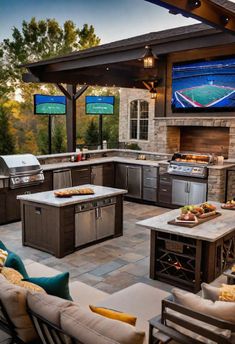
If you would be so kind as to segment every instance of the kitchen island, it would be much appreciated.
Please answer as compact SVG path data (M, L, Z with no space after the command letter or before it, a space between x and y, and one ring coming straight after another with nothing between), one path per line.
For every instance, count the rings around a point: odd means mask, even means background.
M126 192L126 190L112 188L94 185L84 185L79 188L92 188L95 194L87 195L78 195L66 198L59 198L54 195L54 191L50 191L18 196L21 204L22 234L23 245L32 247L47 252L60 258L88 245L92 245L105 239L117 237L123 235L123 196ZM68 188L69 191L75 188Z
M196 292L200 291L200 286L202 282L210 283L228 268L235 258L235 232L234 211L221 209L221 204L216 202L210 202L216 206L218 211L222 215L209 221L202 223L195 227L189 228L178 225L171 225L167 223L176 218L179 214L179 209L170 211L162 215L153 217L139 222L136 224L151 230L150 259L150 278L159 280Z

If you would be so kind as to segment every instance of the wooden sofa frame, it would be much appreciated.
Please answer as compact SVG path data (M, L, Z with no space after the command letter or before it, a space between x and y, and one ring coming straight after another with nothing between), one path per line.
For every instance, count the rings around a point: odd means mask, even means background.
M169 343L174 339L177 343L188 344L201 344L202 342L196 339L190 337L179 332L168 325L166 321L170 321L175 324L193 332L206 338L214 341L219 344L231 344L231 340L227 338L221 334L216 333L206 328L194 323L194 320L198 320L203 322L206 324L215 326L221 329L227 330L231 330L231 332L235 332L235 324L230 322L224 321L220 319L210 316L196 312L188 308L178 304L174 302L172 296L162 301L162 311L161 315L153 318L149 322L149 344L162 344ZM168 312L169 309L191 318L189 322L184 318L178 317L173 314ZM157 328L158 332L153 330Z

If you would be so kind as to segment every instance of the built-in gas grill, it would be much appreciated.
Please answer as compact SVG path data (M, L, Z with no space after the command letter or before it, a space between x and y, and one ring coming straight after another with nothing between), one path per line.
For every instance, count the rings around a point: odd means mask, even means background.
M31 154L25 154L23 155L6 155L0 156L0 174L9 177L10 181L10 188L12 189L24 187L26 186L39 184L44 181L44 175L41 167L39 162L35 156Z
M172 158L168 167L168 173L170 174L177 175L181 175L200 178L204 178L207 177L207 171L208 173L207 166L213 163L213 156L210 154L205 154L185 152L178 152L180 153L175 153Z

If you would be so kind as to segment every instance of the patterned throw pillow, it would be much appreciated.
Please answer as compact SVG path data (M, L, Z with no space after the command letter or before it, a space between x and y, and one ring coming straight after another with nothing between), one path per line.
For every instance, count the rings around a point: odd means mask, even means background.
M3 275L9 283L13 284L26 289L29 290L36 292L40 292L45 293L45 290L41 287L33 283L29 282L22 281L23 277L19 272L11 268L3 267L1 271L1 275Z
M222 288L221 286L220 291L219 299L220 301L224 301L235 302L235 285L230 285L222 284Z
M4 266L8 256L8 252L2 249L0 249L0 271L2 270L3 266Z

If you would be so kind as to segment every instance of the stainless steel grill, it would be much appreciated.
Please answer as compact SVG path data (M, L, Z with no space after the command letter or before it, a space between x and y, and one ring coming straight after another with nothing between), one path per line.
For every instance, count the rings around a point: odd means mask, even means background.
M213 158L211 154L204 154L188 152L178 152L180 153L175 153L172 158L168 167L168 172L169 174L178 175L183 175L192 177L203 178L207 177L208 169L207 171L207 166L213 162Z
M39 162L35 156L31 154L26 154L22 155L6 155L0 156L0 174L9 177L10 181L10 188L13 189L42 183L44 180L44 174Z

